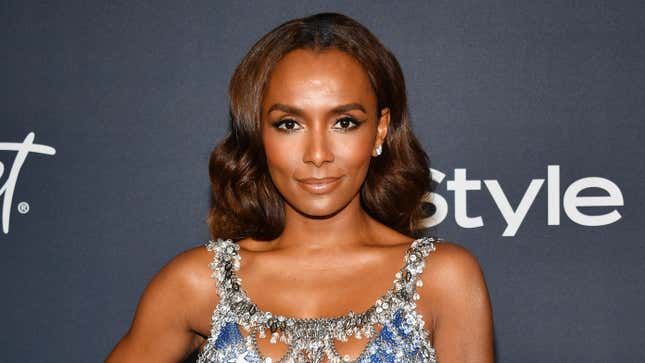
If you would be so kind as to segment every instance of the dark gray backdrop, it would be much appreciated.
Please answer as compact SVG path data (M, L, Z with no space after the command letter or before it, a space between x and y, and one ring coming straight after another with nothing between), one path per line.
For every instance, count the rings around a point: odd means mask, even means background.
M229 3L154 1L67 2L3 1L0 12L3 76L0 143L21 143L30 132L36 133L34 143L54 147L55 155L29 153L19 172L9 208L9 232L0 231L1 333L0 362L101 362L130 324L140 293L160 267L183 250L202 244L209 236L204 221L208 206L207 162L210 150L227 133L226 85L235 66L257 38L287 19L321 11L339 11L353 17L371 29L399 59L407 80L413 128L431 157L433 168L447 175L436 190L447 201L448 215L437 227L438 236L465 246L477 256L484 270L493 304L498 362L643 362L644 247L641 184L644 176L641 141L645 111L644 5L637 1L419 1L396 4L389 2L274 1ZM570 184L589 176L616 188L611 192L593 187L580 192L580 196L605 196L603 207L577 207L581 214L619 213L616 222L598 226L582 225L564 213L563 196ZM534 178L545 180L520 226L512 235L502 236L507 225L490 191L498 184L514 210ZM481 189L467 192L467 217L482 217L482 227L468 228L455 221L456 193L446 187L460 169L465 169L468 179L480 182ZM551 213L560 213L560 224L550 225L547 219L547 166L559 165L560 205L551 205ZM0 186L10 186L8 174L18 153L0 150L4 170ZM6 188L0 203L8 204Z

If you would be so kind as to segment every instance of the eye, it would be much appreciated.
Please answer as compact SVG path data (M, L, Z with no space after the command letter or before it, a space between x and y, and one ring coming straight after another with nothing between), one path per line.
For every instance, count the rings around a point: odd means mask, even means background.
M272 126L284 132L292 132L298 129L296 127L300 125L294 120L292 119L284 119L273 123ZM280 127L284 125L286 127Z
M346 131L357 128L363 122L351 117L343 117L336 122L336 124L338 124L342 127L336 128L341 130ZM351 125L354 124L354 126Z

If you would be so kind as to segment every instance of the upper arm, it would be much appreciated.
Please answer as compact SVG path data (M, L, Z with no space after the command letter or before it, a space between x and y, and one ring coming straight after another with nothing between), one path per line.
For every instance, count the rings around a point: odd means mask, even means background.
M428 257L426 270L423 275L424 285L422 294L425 298L420 299L425 308L431 312L433 345L436 350L438 361L443 362L493 362L493 335L492 310L484 277L479 264L475 257L463 247L447 242L436 243L438 249Z
M161 269L153 278L142 294L130 328L107 358L106 363L151 362L178 362L182 360L196 348L202 338L194 332L191 326L192 313L204 301L204 295L200 292L204 285L204 272L198 268L204 259L204 253L208 254L202 246L187 251L177 256Z

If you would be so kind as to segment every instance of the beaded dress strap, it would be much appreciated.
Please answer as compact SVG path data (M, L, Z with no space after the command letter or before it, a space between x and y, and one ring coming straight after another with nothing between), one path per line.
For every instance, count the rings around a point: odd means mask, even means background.
M233 271L239 269L239 262L241 258L238 252L239 246L230 239L224 239L218 238L215 240L209 240L206 244L207 249L214 253L213 260L208 264L212 272L211 275L216 281L216 286L218 295L222 303L230 303L227 298L231 297L230 291L240 291L240 282L233 279L234 275Z

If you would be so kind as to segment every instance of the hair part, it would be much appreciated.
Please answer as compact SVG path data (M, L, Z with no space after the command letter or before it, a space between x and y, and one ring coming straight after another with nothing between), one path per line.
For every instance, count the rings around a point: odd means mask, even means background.
M361 207L374 219L408 236L419 236L417 222L423 215L422 198L426 191L431 191L430 160L411 130L404 77L400 65L392 53L366 28L355 20L339 13L319 13L307 17L290 20L276 27L257 41L235 69L229 84L230 133L212 151L209 163L209 174L211 182L211 207L206 220L213 238L231 239L237 241L249 237L258 240L273 240L283 232L285 220L284 200L270 178L261 135L261 107L271 71L286 54L295 49L307 49L318 51L336 49L351 55L366 71L377 100L377 118L384 107L390 108L390 121L381 156L372 159L360 195Z

